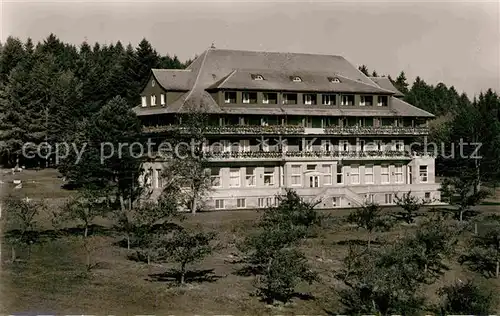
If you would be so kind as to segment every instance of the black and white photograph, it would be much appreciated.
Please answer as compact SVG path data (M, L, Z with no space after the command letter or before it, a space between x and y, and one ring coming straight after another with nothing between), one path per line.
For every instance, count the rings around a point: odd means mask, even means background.
M0 0L0 315L440 315L495 315L500 313L500 1L290 0L155 0Z

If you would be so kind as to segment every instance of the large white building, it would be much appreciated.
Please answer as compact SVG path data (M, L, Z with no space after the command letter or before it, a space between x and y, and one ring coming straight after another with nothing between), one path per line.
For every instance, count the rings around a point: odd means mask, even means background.
M211 166L210 170L214 189L207 204L212 209L237 209L266 207L275 203L275 195L283 192L285 188L292 188L305 198L322 200L318 207L329 208L358 206L366 201L393 205L395 194L409 192L427 200L439 200L439 185L435 183L435 165L433 157L416 153L417 146L410 146L414 142L419 142L428 133L427 122L434 115L400 100L401 94L385 77L367 77L341 56L208 49L185 70L153 69L149 80L141 95L143 101L135 110L143 122L146 135L157 136L180 126L182 114L188 112L188 105L196 104L210 115L210 129L206 136ZM160 190L162 161L146 163L145 168L151 171L153 188Z

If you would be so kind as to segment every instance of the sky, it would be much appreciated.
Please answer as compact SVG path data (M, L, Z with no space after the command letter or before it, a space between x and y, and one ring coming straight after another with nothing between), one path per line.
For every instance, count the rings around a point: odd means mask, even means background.
M355 65L366 64L370 70L374 69L379 73L395 77L403 70L411 83L417 75L430 84L441 82L471 96L490 87L500 92L500 1L469 1L465 2L449 1L440 2L388 1L337 2L331 1L220 1L75 1L12 1L0 0L1 29L0 37L3 42L9 36L15 36L24 40L29 37L36 41L42 40L52 33L64 41L79 45L85 40L90 43L111 43L120 40L123 44L132 43L135 47L142 38L148 39L159 53L177 55L182 61L199 55L213 43L218 48L267 51L315 53L341 55Z

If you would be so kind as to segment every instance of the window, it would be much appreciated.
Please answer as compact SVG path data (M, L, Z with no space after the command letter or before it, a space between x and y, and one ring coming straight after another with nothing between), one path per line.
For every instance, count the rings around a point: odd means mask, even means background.
M264 170L264 185L267 186L274 186L274 167L265 167Z
M420 166L419 167L419 174L420 182L422 182L424 183L428 181L428 169L426 165L422 165Z
M341 197L332 197L332 207L340 207L341 205Z
M250 140L246 139L247 140L240 140L240 145L239 147L240 151L245 152L250 152Z
M339 78L335 77L330 77L328 78L331 83L339 83L341 82Z
M384 184L388 183L390 182L389 173L389 166L387 165L381 165L381 183Z
M297 94L289 93L284 93L283 96L283 104L297 104Z
M258 206L259 208L263 208L264 206L264 198L258 198Z
M224 200L222 199L216 199L215 202L215 208L218 209L224 209Z
M359 184L360 182L359 166L357 165L351 165L351 184Z
M236 103L236 92L225 92L225 103L228 104L232 103Z
M341 98L341 105L346 106L353 106L354 104L354 95L342 95Z
M332 94L323 94L322 97L322 104L325 105L336 105L336 95Z
M155 81L156 80L152 79L151 84L152 87L155 87Z
M161 94L160 96L160 100L161 106L165 106L166 102L165 104L165 94Z
M431 196L430 192L425 192L424 195L424 199L427 203L428 202L431 200Z
M273 206L273 198L271 197L267 197L266 200L266 207L270 207Z
M298 76L296 76L292 78L292 81L295 82L302 82L302 79Z
M251 187L256 185L256 168L254 167L246 167L246 185L247 187Z
M238 198L237 201L237 208L245 208L246 206L246 199L242 198Z
M291 168L291 185L294 186L300 186L302 185L301 180L302 176L301 175L301 166L299 165L292 165Z
M388 97L386 96L378 96L378 104L376 105L381 106L388 106Z
M220 172L220 168L212 168L211 171L211 181L212 187L220 187L222 186Z
M239 187L240 185L240 169L238 168L230 168L230 181L229 186L232 187Z
M333 151L332 145L330 141L331 140L322 140L321 143L321 150L325 152L328 152Z
M360 106L372 106L373 104L373 96L362 96L364 95L360 96Z
M254 75L252 75L254 81L255 80L264 80L263 76L258 74Z
M303 97L303 103L306 105L311 105L316 104L316 95L314 94L304 94Z
M311 164L306 166L307 170L308 171L315 171L316 169L316 165Z
M385 194L385 204L392 204L393 202L392 194Z
M381 151L382 149L382 144L381 140L374 140L375 146L375 150L377 151Z
M243 100L243 103L249 103L253 104L257 103L257 92L243 92L242 96Z
M142 107L146 107L147 105L147 98L146 96L142 96L141 99L141 105Z
M404 141L402 140L398 140L397 142L396 140L395 146L395 150L398 151L404 151Z
M338 164L337 163L337 168L336 172L337 176L337 184L342 184L343 182L343 173L342 166Z
M156 97L157 96L153 95L151 97L151 106L155 106L156 104Z
M322 167L324 175L324 179L323 184L326 185L332 185L332 165L322 165Z
M374 203L374 194L365 194L365 202L368 203Z
M263 93L263 104L277 104L277 93Z
M342 151L349 151L349 142L346 140L340 140L339 143L339 150Z
M365 168L365 183L368 184L373 184L374 182L374 166L372 165L366 165Z
M395 168L395 182L398 183L403 183L403 166L401 165L396 165Z
M315 175L313 176L309 176L309 187L319 187L319 176Z

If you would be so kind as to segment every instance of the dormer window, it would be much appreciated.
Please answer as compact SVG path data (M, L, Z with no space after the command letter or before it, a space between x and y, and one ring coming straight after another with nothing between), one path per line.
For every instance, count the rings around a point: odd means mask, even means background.
M292 76L292 81L295 82L302 82L302 79L298 76L294 76L293 78Z
M155 81L153 78L151 83L152 87L155 87Z
M254 74L256 75L252 75L252 79L255 80L264 80L263 76L259 74Z
M329 77L329 81L332 83L339 83L341 82L339 78L335 77Z

